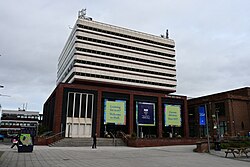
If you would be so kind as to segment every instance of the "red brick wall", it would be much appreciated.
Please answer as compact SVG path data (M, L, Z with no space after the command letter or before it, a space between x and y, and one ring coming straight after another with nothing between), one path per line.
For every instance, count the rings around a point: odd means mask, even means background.
M250 131L250 111L248 109L248 105L247 101L235 100L233 100L234 123L235 125L236 134L239 133L242 135L247 135L248 131ZM241 124L243 123L244 125Z
M199 105L210 104L211 104L211 111L209 107L208 110L209 114L210 113L209 121L211 122L212 121L211 116L211 114L214 114L216 110L215 105L216 103L220 102L224 102L225 104L225 116L221 115L219 117L220 121L226 121L227 125L228 133L231 136L235 136L238 132L243 136L247 135L247 134L250 130L250 88L246 87L248 88L244 88L216 94L201 97L188 100L188 107L196 107L196 110L197 109ZM244 129L242 129L242 121L244 124ZM210 127L210 131L212 132L213 131L212 127ZM199 118L198 116L196 119L197 123Z
M56 97L58 98L55 98L55 106L54 121L53 130L55 133L59 133L61 130L61 118L62 110L63 94L63 88L64 90L63 86L59 85L59 86L56 91Z
M151 91L147 90L142 91L141 89L135 88L130 88L111 87L112 85L109 87L106 85L98 85L92 84L89 85L85 83L81 83L76 84L60 84L54 91L56 95L55 106L54 120L53 131L55 133L59 133L61 130L61 122L63 101L63 97L64 89L66 88L70 88L86 90L93 90L98 92L97 103L97 111L96 130L98 137L100 136L101 122L101 114L102 110L101 106L102 98L102 93L104 92L108 92L121 93L129 95L130 99L130 108L128 112L129 115L128 126L129 124L128 131L130 134L134 132L135 131L133 126L134 118L133 119L134 105L133 103L134 99L134 95L145 96L153 96L158 98L158 111L155 111L158 113L157 124L157 134L160 139L162 136L162 104L161 102L162 98L166 98L167 92L161 92L150 90ZM184 101L184 107L185 118L184 133L184 137L188 137L188 125L187 112L186 97L184 96L178 96L177 100L181 100ZM174 98L176 96L174 96L170 98Z

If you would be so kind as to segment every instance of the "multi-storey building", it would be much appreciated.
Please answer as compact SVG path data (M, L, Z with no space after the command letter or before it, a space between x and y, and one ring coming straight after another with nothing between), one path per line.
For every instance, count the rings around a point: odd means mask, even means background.
M2 110L0 122L0 133L5 135L6 137L10 137L13 135L15 135L21 133L28 133L32 135L30 136L36 136L38 128L39 123L39 119L41 115L38 114L40 113L35 111L15 110Z
M177 83L176 78L175 44L173 40L168 38L168 34L165 36L157 36L128 29L94 21L84 15L80 15L76 22L59 58L57 77L57 87L51 95L44 105L44 122L50 130L57 132L64 131L66 137L90 137L94 132L100 136L104 136L105 131L114 131L121 130L129 134L135 132L139 135L139 132L152 136L162 137L171 131L164 123L165 118L164 116L166 105L177 105L181 113L176 115L182 119L182 126L174 129L186 137L188 134L186 110L186 97L182 96L170 96L169 94L175 92ZM141 108L146 109L150 115L151 123L140 124L138 113Z
M102 23L87 19L78 19L64 48L59 58L57 83L73 83L79 80L84 80L102 82L114 84L134 86L152 89L158 89L163 90L166 92L176 92L176 70L175 49L174 51L175 44L173 40L161 37L151 35L123 28Z

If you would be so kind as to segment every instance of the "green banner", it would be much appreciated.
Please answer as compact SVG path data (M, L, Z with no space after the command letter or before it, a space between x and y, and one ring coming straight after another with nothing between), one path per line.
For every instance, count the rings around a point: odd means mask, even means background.
M165 105L165 126L175 126L180 127L181 125L181 106L179 105Z
M113 123L117 125L125 125L126 123L126 101L120 101L116 100L118 101L105 101L104 116L104 124L111 123Z

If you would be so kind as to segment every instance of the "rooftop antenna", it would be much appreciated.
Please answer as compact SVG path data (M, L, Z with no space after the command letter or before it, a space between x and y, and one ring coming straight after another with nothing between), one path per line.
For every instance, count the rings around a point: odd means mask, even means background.
M167 28L166 33L166 38L169 39L169 33Z
M23 107L22 111L25 111L25 104L23 102Z
M86 8L79 11L78 12L78 18L80 18L84 19L86 15L86 9Z

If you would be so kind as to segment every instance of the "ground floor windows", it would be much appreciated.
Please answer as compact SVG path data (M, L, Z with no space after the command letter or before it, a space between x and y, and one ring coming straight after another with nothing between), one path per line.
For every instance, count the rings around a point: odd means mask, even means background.
M220 135L223 136L226 134L227 136L228 134L227 125L226 121L221 121L219 126L220 128Z
M91 137L92 127L93 108L94 102L94 95L92 94L74 92L70 92L68 93L67 104L67 110L66 125L65 136L68 137Z
M67 87L63 89L63 93L60 93L62 101L62 105L60 108L60 100L56 100L59 102L55 107L55 113L61 112L61 117L58 117L60 114L55 115L54 123L60 123L60 126L54 124L53 132L55 128L56 133L63 132L66 137L90 137L97 132L98 137L105 137L106 132L110 132L115 136L122 133L116 133L121 131L125 134L146 138L170 137L169 133L177 133L184 137L185 126L182 118L185 112L185 107L183 101L186 100L181 98L170 101L170 98L156 94L152 97L152 93L146 94L147 93L135 94L128 91L123 93L112 91L118 88L109 89L109 91L95 90L89 89L83 90L85 89ZM178 112L172 111L167 114L173 117L169 118L167 124L165 120L169 116L166 116L166 105L174 105L178 106ZM177 116L178 125L172 125L171 120L174 122ZM76 85L81 87L80 83ZM178 127L179 123L182 125ZM176 137L173 134L172 137Z
M79 118L77 117L84 118L91 118L93 111L94 96L93 94L79 93L74 92L70 92L68 93L67 108L67 117L74 117Z

